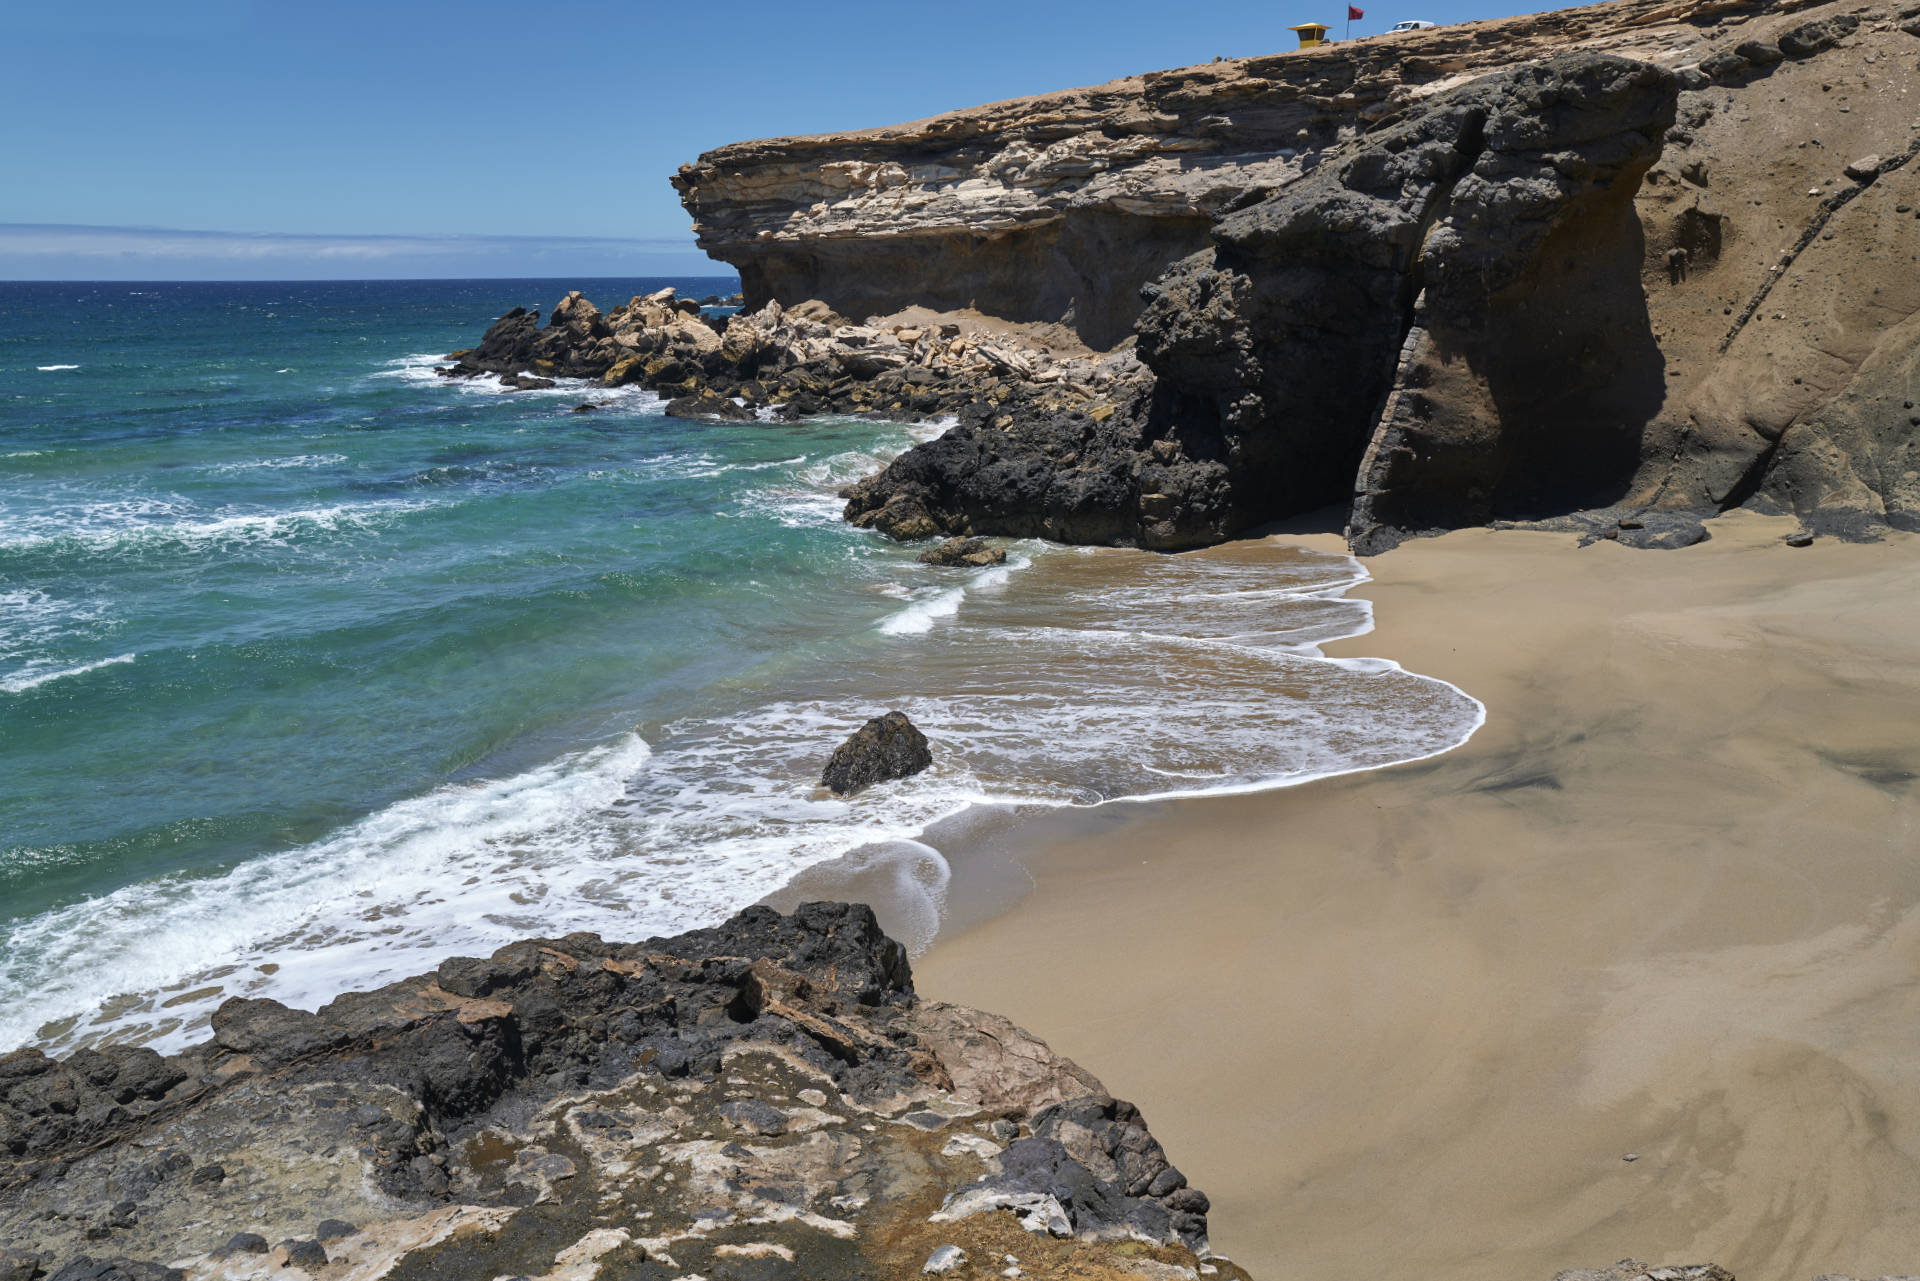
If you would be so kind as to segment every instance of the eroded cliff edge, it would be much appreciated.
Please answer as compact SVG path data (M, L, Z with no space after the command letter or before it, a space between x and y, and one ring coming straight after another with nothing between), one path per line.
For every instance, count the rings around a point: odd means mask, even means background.
M1920 225L1915 219L1920 6L1908 4L1614 3L1148 76L864 133L742 144L708 154L676 178L709 251L741 268L751 302L820 297L857 316L914 303L1071 324L1095 347L1134 333L1148 376L1093 390L1077 404L1035 407L1018 395L985 398L943 439L913 451L850 494L849 518L900 536L1001 533L1179 549L1327 505L1344 505L1355 550L1380 551L1411 534L1495 521L1575 517L1594 534L1657 547L1705 536L1696 519L1742 504L1795 512L1811 527L1855 538L1914 524Z
M266 1000L231 999L214 1017L214 1040L174 1056L111 1046L53 1061L30 1049L0 1056L0 1277L6 1281L280 1277L367 1281L377 1278L849 1279L917 1276L930 1258L961 1256L958 1274L1163 1280L1246 1274L1207 1253L1207 1199L1172 1165L1136 1110L1006 1019L916 997L905 954L862 905L810 903L788 916L753 907L719 927L623 946L586 934L521 943L371 992L343 995L312 1015Z

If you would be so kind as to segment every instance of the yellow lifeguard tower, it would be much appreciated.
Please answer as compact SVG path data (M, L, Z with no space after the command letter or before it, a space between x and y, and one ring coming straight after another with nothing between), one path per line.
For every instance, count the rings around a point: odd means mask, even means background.
M1325 24L1305 23L1288 28L1298 35L1300 49L1316 48L1331 42L1325 38L1329 29Z

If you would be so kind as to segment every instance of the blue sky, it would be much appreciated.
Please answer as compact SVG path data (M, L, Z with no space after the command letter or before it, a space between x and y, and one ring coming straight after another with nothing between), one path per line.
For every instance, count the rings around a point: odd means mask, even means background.
M263 0L27 2L10 8L0 119L0 278L278 278L340 276L664 274L713 270L697 250L666 176L705 149L739 139L880 125L992 100L1292 45L1286 26L1313 18L1338 24L1345 5L1314 0L1224 0L1211 4L981 0L971 3L575 3L563 5ZM1409 16L1448 22L1541 8L1370 0L1356 36Z

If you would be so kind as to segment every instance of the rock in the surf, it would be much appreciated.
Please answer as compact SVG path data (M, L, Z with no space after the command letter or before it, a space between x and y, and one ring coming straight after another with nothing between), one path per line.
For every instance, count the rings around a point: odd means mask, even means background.
M683 419L717 419L741 421L754 419L754 412L709 388L703 388L697 392L670 400L664 408L668 416Z
M871 719L836 749L823 771L821 783L837 795L847 795L879 782L911 776L928 768L933 763L928 741L903 712L891 711L882 716Z
M919 563L950 568L981 568L1006 562L1005 550L991 546L982 539L958 536L947 540L937 546L921 553L917 558Z

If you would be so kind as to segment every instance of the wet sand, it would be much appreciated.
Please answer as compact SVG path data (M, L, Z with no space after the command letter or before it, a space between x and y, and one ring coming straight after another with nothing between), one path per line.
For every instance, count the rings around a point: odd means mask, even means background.
M1561 1267L1715 1260L1747 1281L1802 1281L1826 1270L1872 1278L1920 1263L1920 537L1786 549L1790 522L1740 515L1715 522L1712 542L1677 552L1643 552L1542 533L1467 531L1410 544L1370 563L1378 630L1328 652L1384 656L1459 685L1488 704L1488 722L1467 746L1434 760L1252 796L1104 807L990 829L955 873L947 931L916 964L921 991L1005 1013L1090 1067L1117 1093L1138 1102L1169 1151L1213 1201L1214 1246L1264 1277L1548 1279Z

